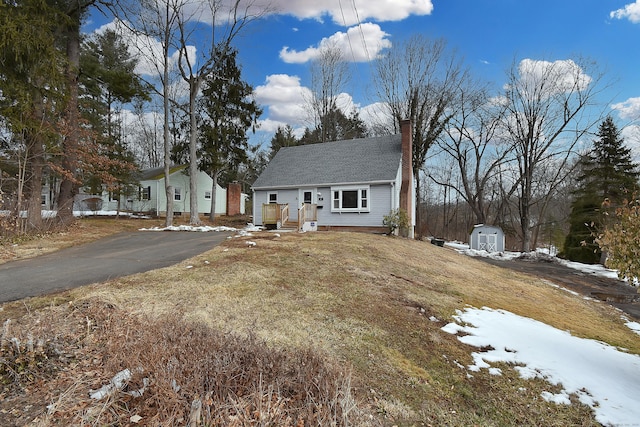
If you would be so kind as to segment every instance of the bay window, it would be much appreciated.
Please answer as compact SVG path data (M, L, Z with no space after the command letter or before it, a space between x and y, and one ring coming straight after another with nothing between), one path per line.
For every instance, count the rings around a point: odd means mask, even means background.
M361 186L359 187L332 187L332 212L369 212L369 186Z

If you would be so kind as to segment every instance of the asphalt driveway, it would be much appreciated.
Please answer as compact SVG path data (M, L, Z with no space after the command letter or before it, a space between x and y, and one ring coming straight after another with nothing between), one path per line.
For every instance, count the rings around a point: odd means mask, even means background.
M132 274L147 271L172 265L211 249L223 241L231 233L209 232L140 232L121 233L87 244L66 249L34 258L10 262L0 265L0 303L34 296L38 296Z

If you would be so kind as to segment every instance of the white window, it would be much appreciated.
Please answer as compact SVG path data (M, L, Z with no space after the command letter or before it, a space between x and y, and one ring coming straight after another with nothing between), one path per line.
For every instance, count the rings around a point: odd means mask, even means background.
M277 193L273 192L275 193L268 193L268 203L277 203Z
M332 187L332 212L370 212L369 193L369 186L363 186L361 187Z
M212 197L211 191L205 191L204 196L204 197L206 200L210 200Z
M41 196L41 204L42 206L46 206L47 199L47 195L43 194Z
M139 191L139 200L150 200L151 191L151 187L149 186L145 186L147 187L141 187Z
M174 187L174 200L176 201L180 201L181 199L181 187Z

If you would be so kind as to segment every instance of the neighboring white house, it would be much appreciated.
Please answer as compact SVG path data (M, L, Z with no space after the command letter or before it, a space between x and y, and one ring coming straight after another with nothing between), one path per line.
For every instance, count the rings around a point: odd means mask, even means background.
M415 224L415 183L412 172L412 153L411 124L407 121L402 124L402 134L380 137L357 139L281 148L252 186L254 221L256 225L282 224L287 220L299 222L301 229L304 223L309 223L320 229L358 229L372 231L387 231L383 224L383 217L400 208L406 210L411 220L410 237L412 237Z
M477 250L484 250L488 252L503 252L505 249L505 236L503 231L500 227L481 224L478 224L472 229L469 240L470 244L470 249Z
M153 214L162 216L166 214L166 198L164 174L164 168L147 169L140 172L138 190L127 196L122 196L120 202L120 210ZM190 178L186 173L187 169L186 165L171 167L170 172L170 183L173 187L173 209L175 215L186 214L190 213L189 198L189 182ZM75 210L115 210L119 207L117 198L105 191L100 195L91 195L82 192L75 197ZM232 202L235 206L228 206L227 201L228 197L227 190L218 185L216 192L216 215L245 214L245 202L248 197L245 193L240 194L239 185L233 185L232 192L238 193ZM209 214L211 206L213 180L206 172L199 171L197 176L198 204L199 213L203 215Z

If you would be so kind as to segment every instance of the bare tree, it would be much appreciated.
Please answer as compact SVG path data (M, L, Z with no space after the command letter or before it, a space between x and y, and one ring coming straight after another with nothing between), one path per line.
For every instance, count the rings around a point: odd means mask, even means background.
M468 75L461 62L454 53L448 51L444 40L433 40L417 35L405 42L397 44L383 57L377 61L374 78L379 98L383 101L388 114L393 118L393 133L399 132L401 120L411 119L413 130L413 172L416 179L416 206L420 207L420 183L419 174L424 165L428 151L440 136L453 116L457 101L458 89ZM417 209L416 221L418 225L418 237L420 237L420 209Z
M233 41L247 24L266 13L266 9L255 9L252 1L242 3L238 0L230 2L222 0L209 0L204 2L198 7L193 8L193 3L187 1L176 5L176 13L179 32L178 45L179 55L178 66L183 80L188 84L189 92L189 101L186 109L189 117L189 164L190 186L190 224L195 225L201 224L198 209L198 192L197 185L198 163L197 153L198 133L198 114L196 101L204 81L216 68L219 61L224 60L217 53L228 51ZM204 14L208 14L211 22L208 39L203 43L202 29L193 24ZM196 56L192 55L192 48L197 40L201 46L207 45L203 52Z
M321 142L326 142L331 139L328 136L330 128L335 125L337 110L341 107L338 103L338 97L344 87L347 83L350 75L348 65L343 56L343 52L335 45L322 46L318 57L312 62L310 67L311 81L311 99L308 100L309 107L314 125L320 130Z
M476 223L486 223L489 215L490 205L489 195L490 183L495 179L498 168L506 162L512 159L510 155L515 147L501 133L500 125L504 119L505 105L494 98L490 97L486 88L478 85L474 87L459 87L459 110L451 119L450 124L445 130L446 136L439 139L438 144L441 149L454 160L454 165L460 177L460 185L451 185L451 181L440 179L438 175L430 172L429 177L440 185L449 186L463 198L474 214Z
M538 218L544 216L544 209L553 193L572 170L565 167L571 160L577 143L600 119L602 115L590 116L589 108L594 104L601 89L602 74L598 74L594 64L583 61L578 63L571 60L565 60L552 62L526 59L518 64L514 63L508 72L503 99L507 111L502 126L514 145L516 168L510 174L513 183L505 188L506 200L515 195L517 202L518 226L516 230L522 242L521 251L531 250L532 232L540 221L533 217L532 208L539 205Z
M144 59L144 63L153 68L153 73L160 85L152 85L155 91L162 99L163 121L163 158L166 204L165 225L170 227L173 223L173 207L174 189L170 182L171 150L172 146L170 120L172 108L176 101L172 90L174 82L173 70L176 68L171 54L177 49L176 35L178 30L178 13L185 0L142 0L138 2L116 2L117 9L116 14L121 17L121 22L133 36L133 47L137 48L140 55Z

